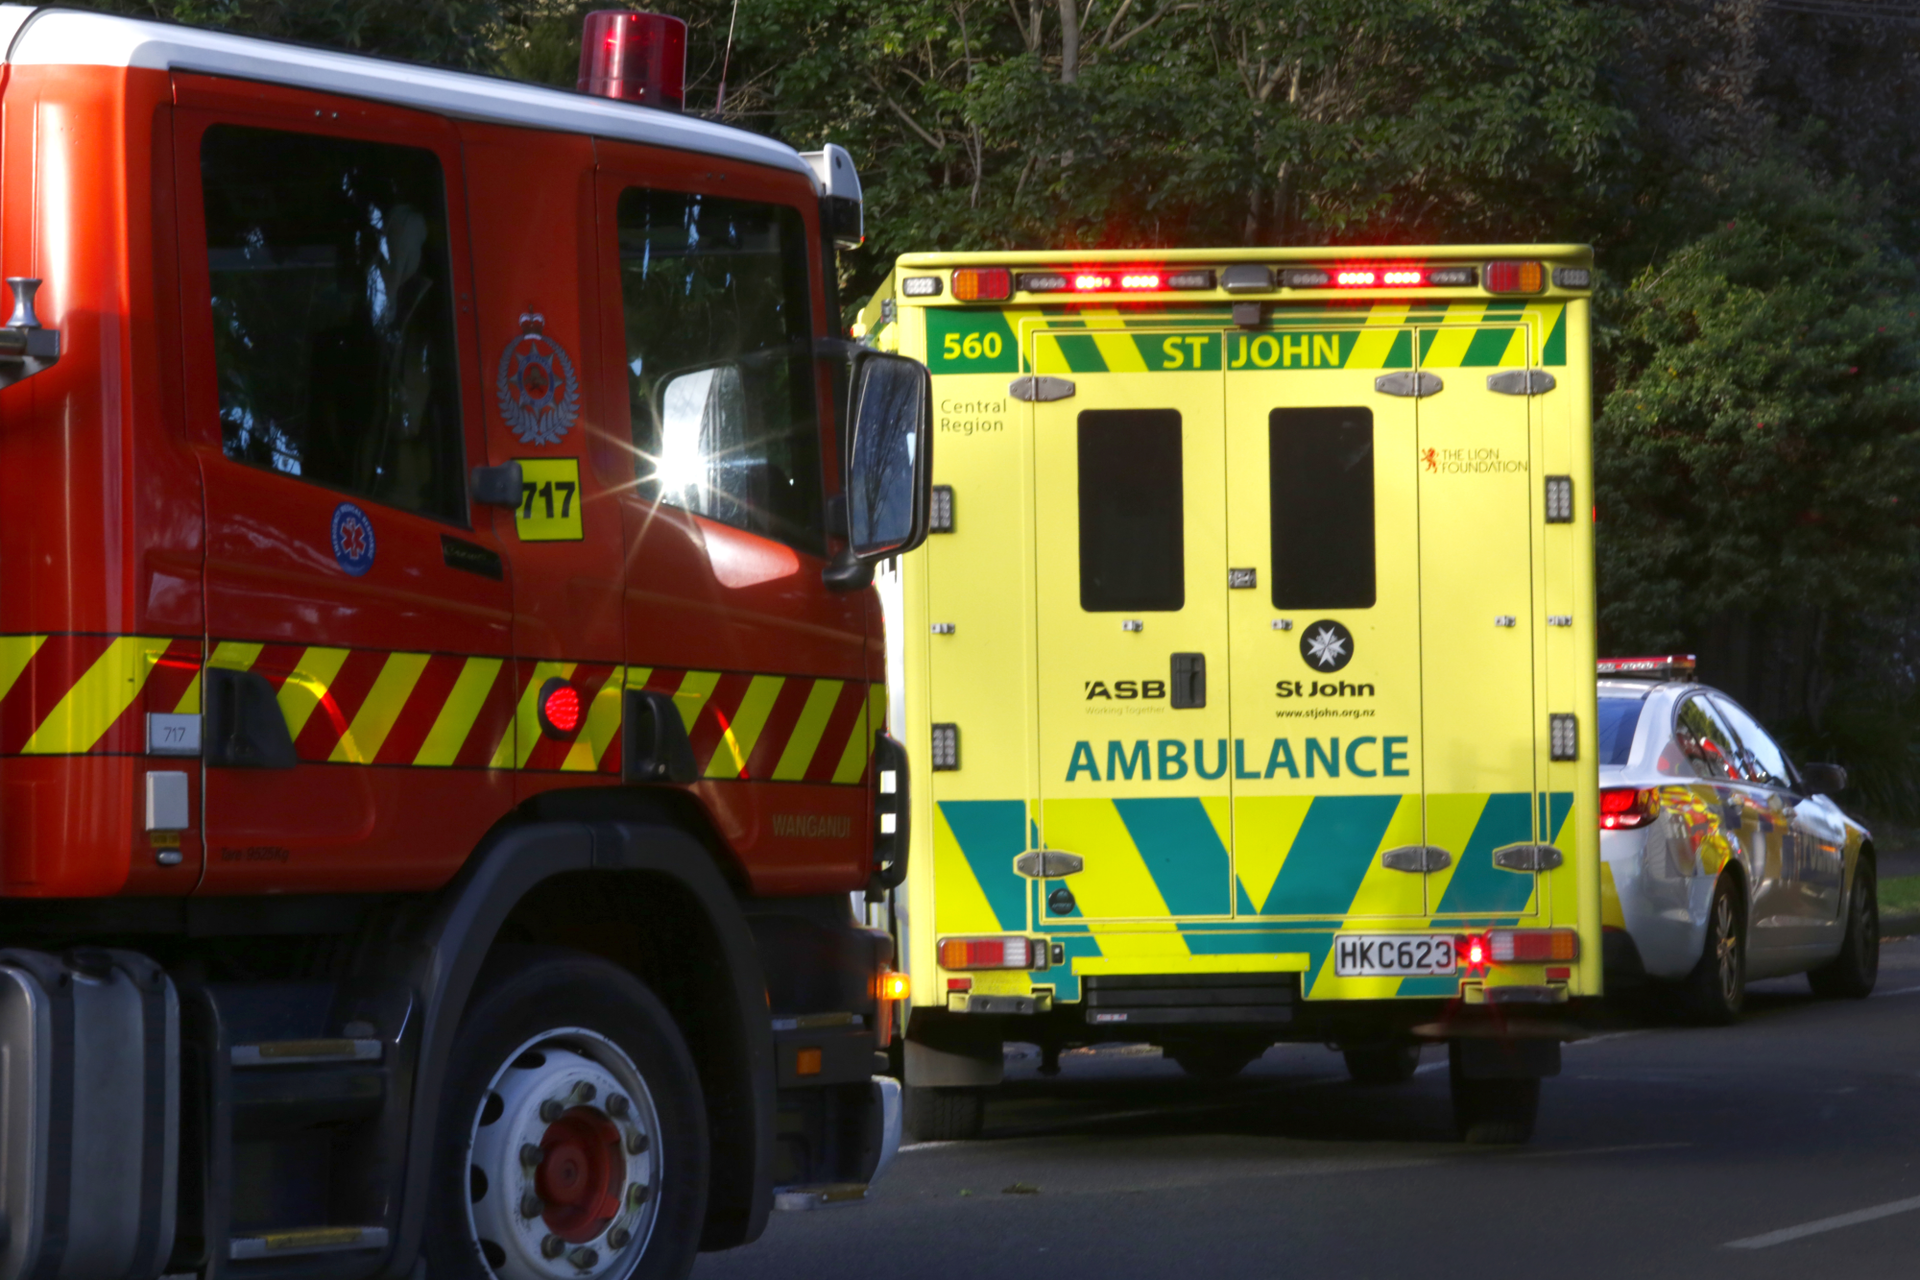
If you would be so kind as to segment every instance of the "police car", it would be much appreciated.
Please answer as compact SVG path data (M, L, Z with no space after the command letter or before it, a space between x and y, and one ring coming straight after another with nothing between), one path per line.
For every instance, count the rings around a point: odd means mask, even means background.
M1695 659L1685 655L1601 660L1598 705L1603 944L1608 982L1645 977L1669 983L1683 1010L1698 1022L1725 1023L1740 1014L1747 981L1805 972L1817 995L1864 998L1876 983L1879 941L1874 850L1870 834L1830 797L1845 786L1846 771L1831 763L1796 766L1754 718L1726 694L1691 681Z

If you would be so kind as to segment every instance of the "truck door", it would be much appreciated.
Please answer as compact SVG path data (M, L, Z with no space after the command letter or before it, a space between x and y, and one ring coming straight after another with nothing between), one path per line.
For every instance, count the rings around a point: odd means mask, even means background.
M1553 815L1543 814L1536 785L1543 725L1536 694L1535 653L1541 623L1534 606L1543 478L1534 472L1527 397L1492 390L1488 373L1527 364L1527 330L1517 326L1420 328L1417 332L1421 381L1416 402L1420 577L1421 752L1428 846L1447 851L1449 864L1431 877L1429 910L1434 914L1472 917L1531 915L1538 911L1534 871L1500 865L1519 861L1499 850L1549 839Z
M220 892L427 888L442 883L511 800L511 775L486 767L509 724L512 704L508 587L497 542L467 494L467 459L483 457L476 389L459 371L474 342L458 146L447 122L401 109L248 83L176 74L176 154L189 420L202 459L207 527L204 581L209 657L202 688L229 697L224 727L209 714L205 797L208 852L202 890Z
M1419 917L1428 903L1423 859L1407 856L1423 844L1421 560L1414 401L1375 390L1382 367L1411 366L1414 331L1400 326L1301 328L1226 334L1230 618L1233 673L1235 864L1242 917Z
M1032 353L1037 374L1071 383L1071 395L1033 404L1041 825L1043 844L1084 858L1082 872L1041 885L1040 919L1161 920L1230 915L1233 903L1228 802L1232 748L1227 694L1225 477L1219 332L1141 334L1118 330L1037 334Z

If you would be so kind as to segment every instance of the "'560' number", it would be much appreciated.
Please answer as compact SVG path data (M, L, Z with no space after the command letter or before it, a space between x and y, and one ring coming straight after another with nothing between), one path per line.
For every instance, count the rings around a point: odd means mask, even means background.
M998 332L989 331L985 333L968 333L964 335L951 332L945 333L943 355L947 360L968 359L994 359L999 357L1003 349L1002 337Z

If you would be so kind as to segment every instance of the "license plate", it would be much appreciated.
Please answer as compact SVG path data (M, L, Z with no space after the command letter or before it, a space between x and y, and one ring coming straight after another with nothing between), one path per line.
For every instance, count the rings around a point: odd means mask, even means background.
M1453 975L1458 969L1453 936L1402 934L1366 935L1336 934L1335 946L1336 976L1343 977L1383 976L1434 976Z

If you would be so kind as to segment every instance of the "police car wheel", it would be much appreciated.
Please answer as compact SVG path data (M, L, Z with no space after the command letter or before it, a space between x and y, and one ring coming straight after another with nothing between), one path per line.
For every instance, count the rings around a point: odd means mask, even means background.
M1706 934L1701 959L1680 986L1680 1008L1689 1021L1704 1025L1725 1025L1737 1019L1743 1009L1746 976L1744 922L1735 898L1735 881L1723 876L1717 884L1709 908Z
M1403 1083L1413 1078L1420 1062L1421 1046L1417 1041L1357 1046L1343 1049L1343 1056L1351 1078L1356 1085L1381 1086Z
M917 1086L909 1085L904 1088L904 1128L918 1141L952 1141L978 1139L983 1131L985 1091L981 1088Z
M443 1280L621 1280L684 1277L691 1270L705 1213L708 1173L705 1109L696 1069L676 1025L662 1003L630 973L602 960L564 951L535 951L490 964L461 1022L444 1084L424 1250L429 1274Z
M1839 955L1828 964L1809 972L1808 979L1814 994L1824 998L1864 998L1871 994L1876 982L1879 959L1879 921L1876 874L1872 863L1863 858L1856 867L1854 888L1850 899L1846 931Z
M1537 1114L1541 1080L1534 1078L1468 1079L1456 1069L1451 1073L1451 1096L1455 1125L1461 1141L1474 1145L1510 1145L1527 1143L1531 1138Z

